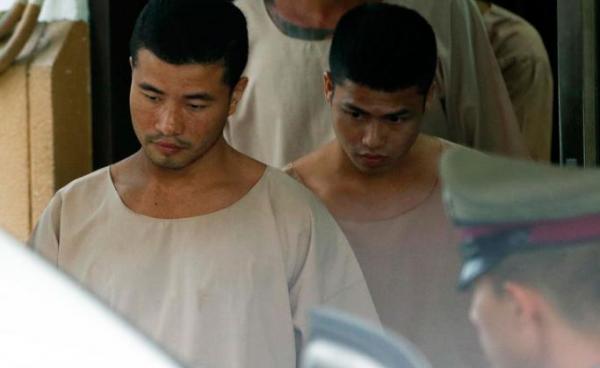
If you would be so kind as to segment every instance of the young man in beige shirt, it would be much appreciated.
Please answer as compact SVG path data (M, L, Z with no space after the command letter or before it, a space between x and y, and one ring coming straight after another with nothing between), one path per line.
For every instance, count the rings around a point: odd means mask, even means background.
M333 141L292 163L286 170L321 198L341 226L357 256L383 324L413 341L436 366L454 368L480 368L483 360L478 348L475 334L466 317L468 300L454 291L451 277L458 270L459 260L453 247L456 242L456 235L443 212L437 168L441 154L452 143L420 133L423 117L432 98L437 56L435 35L430 25L416 11L389 4L366 4L353 9L342 17L334 33L329 57L330 69L324 76L325 98L331 108L333 127L336 137Z

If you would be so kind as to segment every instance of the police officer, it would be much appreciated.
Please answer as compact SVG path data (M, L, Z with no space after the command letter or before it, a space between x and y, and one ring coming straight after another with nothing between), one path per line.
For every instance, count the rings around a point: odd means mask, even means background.
M478 331L480 340L488 358L495 368L600 368L600 170L587 170L555 167L494 157L467 150L453 150L442 159L441 170L447 212L462 234L462 252L463 262L459 283L461 289L473 288L470 318Z

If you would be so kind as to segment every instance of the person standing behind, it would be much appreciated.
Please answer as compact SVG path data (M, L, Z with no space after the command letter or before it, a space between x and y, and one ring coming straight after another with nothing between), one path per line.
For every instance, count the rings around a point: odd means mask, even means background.
M307 190L286 175L233 150L223 139L222 130L242 95L247 79L241 76L247 57L248 46L245 17L232 3L220 0L150 0L137 20L130 43L132 75L130 104L133 126L142 148L130 157L70 183L55 195L33 232L30 242L33 248L84 285L190 367L293 367L307 336L308 310L315 306L326 305L378 321L362 273L343 234L325 208Z
M452 277L458 270L459 260L452 245L459 239L443 211L438 174L438 164L441 155L452 143L419 132L432 97L432 84L436 67L436 40L431 26L415 11L395 5L378 3L362 5L351 10L341 18L334 33L329 57L330 69L324 76L325 98L331 107L333 128L336 138L328 144L288 165L286 171L313 191L328 207L346 235L359 261L383 325L408 338L430 359L434 367L461 368L481 368L484 360L477 344L476 336L466 317L468 300L454 291Z
M333 140L334 134L330 126L330 111L320 95L322 88L321 76L327 69L327 58L332 34L339 17L355 6L369 1L363 0L239 0L234 3L242 10L248 19L250 40L249 62L245 72L249 79L247 91L225 129L225 137L233 147L263 162L280 167ZM471 0L388 0L387 2L408 7L419 12L433 26L439 41L439 70L436 83L438 87L424 122L423 131L469 146L488 151L520 156L527 155L508 94L476 5Z
M487 31L509 93L525 143L533 160L550 162L551 152L554 85L551 66L547 52L541 37L534 27L522 18L497 5L485 0L477 0Z
M462 234L461 246L463 262L458 285L464 290L472 290L471 319L478 330L482 346L494 368L600 368L600 187L600 169L562 168L457 150L453 150L442 159L441 174L448 213Z

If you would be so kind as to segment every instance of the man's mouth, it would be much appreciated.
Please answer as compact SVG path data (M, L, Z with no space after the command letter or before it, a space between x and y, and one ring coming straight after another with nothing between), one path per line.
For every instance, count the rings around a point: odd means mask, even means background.
M157 147L160 152L166 155L172 155L177 153L185 148L176 144L168 142L160 141L155 141L157 142L153 142Z
M368 153L364 154L359 154L358 156L361 162L365 165L371 167L375 167L381 165L387 158L387 156L378 154L373 154Z

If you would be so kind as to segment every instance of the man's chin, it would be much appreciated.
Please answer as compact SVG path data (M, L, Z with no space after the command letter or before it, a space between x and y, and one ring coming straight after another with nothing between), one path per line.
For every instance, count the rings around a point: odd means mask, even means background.
M170 170L179 170L183 169L188 166L188 162L182 162L181 160L177 160L171 157L159 155L147 154L146 152L146 156L151 163L158 168Z
M390 170L389 166L385 164L374 166L364 165L360 163L356 162L353 162L354 167L361 173L368 176L374 176L384 174Z

